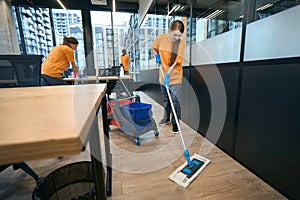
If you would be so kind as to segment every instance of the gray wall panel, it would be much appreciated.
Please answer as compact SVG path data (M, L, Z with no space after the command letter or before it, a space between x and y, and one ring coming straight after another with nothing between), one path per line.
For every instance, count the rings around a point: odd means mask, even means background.
M273 63L274 64L246 66L244 69L242 84L239 120L237 130L235 157L243 164L253 171L259 176L291 199L300 199L300 194L299 187L300 183L299 179L300 175L300 158L299 154L300 150L299 144L300 138L300 81L300 64L291 64L285 63L279 64Z

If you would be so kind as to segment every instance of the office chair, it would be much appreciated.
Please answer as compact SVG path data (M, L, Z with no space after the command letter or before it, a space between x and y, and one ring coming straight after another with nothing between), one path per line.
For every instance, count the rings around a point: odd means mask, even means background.
M16 86L17 81L15 77L15 74L14 69L12 65L8 60L4 60L0 59L0 87L3 88L8 87L12 87Z
M42 55L0 55L0 88L24 87L40 86L40 79L41 69ZM12 165L14 170L21 169L34 178L37 183L39 179L38 175L24 162L18 163L13 163L5 165L0 165L0 173L7 168Z
M25 87L40 86L40 79L41 69L42 55L0 55L0 87Z

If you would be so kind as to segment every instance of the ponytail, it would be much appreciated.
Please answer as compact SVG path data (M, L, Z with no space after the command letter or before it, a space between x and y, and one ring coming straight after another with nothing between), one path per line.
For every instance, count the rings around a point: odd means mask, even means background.
M63 41L63 45L71 46L69 45L71 44L78 44L79 43L77 39L73 37L68 37L64 36Z

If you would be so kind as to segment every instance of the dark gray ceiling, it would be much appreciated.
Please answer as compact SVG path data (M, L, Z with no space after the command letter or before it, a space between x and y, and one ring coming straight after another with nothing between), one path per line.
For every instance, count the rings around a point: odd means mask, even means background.
M192 5L192 16L195 17L202 15L218 8L230 9L232 6L241 5L236 10L240 10L243 0L153 0L153 3L148 13L162 15L166 15L168 10L168 5L178 4L187 5L183 11L179 11L175 14L178 16L190 16L190 5ZM107 5L92 5L91 0L61 0L67 9L73 10L79 10L83 9L99 11L112 11L112 0L107 0ZM33 6L51 8L56 8L60 9L61 7L56 0L11 0L13 5L22 6ZM126 12L137 13L139 8L138 0L116 0L116 5L117 12ZM142 1L148 1L146 0L139 0Z
M107 5L92 5L91 0L61 0L61 1L67 9L74 10L78 10L85 9L90 10L107 11L111 11L112 5L112 0L107 0ZM34 6L48 8L52 8L61 9L61 7L57 1L55 0L11 0L11 1L13 5L22 6ZM117 0L116 2L118 11L123 12L121 11L128 12L137 12L138 8L138 0L130 0L126 1L122 0Z

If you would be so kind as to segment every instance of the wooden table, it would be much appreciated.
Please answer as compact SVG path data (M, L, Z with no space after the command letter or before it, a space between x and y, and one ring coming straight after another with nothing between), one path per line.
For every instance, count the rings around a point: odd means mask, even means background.
M8 88L0 89L0 154L0 165L9 164L28 160L48 158L75 154L79 154L83 149L85 144L89 141L92 155L95 151L100 151L100 145L97 112L101 102L102 98L105 94L107 86L106 84L89 84L87 85L53 86L43 87ZM92 160L96 184L97 199L106 199L105 188L103 173L103 166L93 155Z

